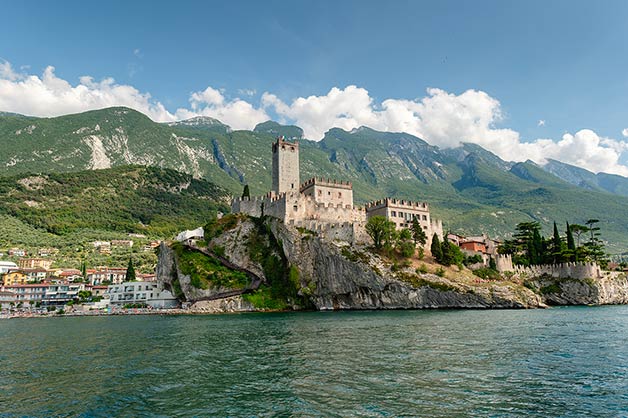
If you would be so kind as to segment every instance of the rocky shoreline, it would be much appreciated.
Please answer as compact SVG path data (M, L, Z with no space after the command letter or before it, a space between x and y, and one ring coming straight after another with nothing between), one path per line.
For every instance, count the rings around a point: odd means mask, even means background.
M593 279L554 279L547 277L508 276L498 280L482 280L467 270L448 269L445 275L435 273L435 265L430 272L419 272L420 262L398 268L367 249L349 245L340 241L324 240L311 231L302 231L271 218L262 221L254 218L240 217L236 225L209 240L208 247L219 248L229 262L264 277L264 266L252 253L250 239L261 231L266 246L274 245L269 252L284 262L285 268L290 269L292 283L299 297L307 301L313 310L325 311L332 310L473 309L512 309L543 308L554 305L628 304L628 282L625 276L607 273L604 277ZM156 277L167 288L181 287L183 299L192 304L201 298L208 299L226 289L194 288L189 274L183 274L175 253L166 245L162 243ZM261 310L241 297L213 300L197 306L201 312L248 312ZM256 236L256 241L259 246L260 237Z

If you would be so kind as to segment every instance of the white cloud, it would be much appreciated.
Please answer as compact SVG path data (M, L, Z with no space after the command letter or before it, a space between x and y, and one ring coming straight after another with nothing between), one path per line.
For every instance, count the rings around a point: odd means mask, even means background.
M175 120L174 115L167 111L161 103L152 99L150 94L142 93L132 86L118 84L110 77L97 82L88 76L81 77L78 84L73 86L65 80L56 76L54 67L48 66L40 76L14 72L6 61L3 66L0 62L0 109L7 111L29 115L40 116L55 116L114 106L127 106L138 110L146 114L153 119L159 121L170 121Z
M231 100L226 100L222 92L211 87L207 87L204 91L200 91L192 93L190 100L191 109L179 108L176 112L177 119L185 119L200 115L213 117L219 120L235 129L251 129L257 124L271 119L262 108L256 108L248 102L238 98Z
M498 128L494 126L503 120L501 104L483 91L469 90L457 95L433 88L427 90L427 96L417 100L386 99L379 105L374 103L367 90L352 85L343 89L333 88L326 95L295 99L292 103L286 104L274 95L265 92L262 98L264 108L273 108L278 115L302 127L306 137L319 140L330 127L339 127L349 130L362 125L385 131L407 132L418 136L439 147L455 147L466 141L478 144L508 161L524 161L529 159L541 164L546 163L548 158L555 159L596 172L602 171L628 176L628 167L620 163L621 154L628 151L628 144L609 138L601 138L595 132L585 129L572 134L565 134L559 141L540 139L530 142L523 142L518 132L505 128Z
M258 92L254 89L239 89L237 90L238 94L245 96L253 96Z
M440 147L455 147L464 142L476 143L509 161L523 161L529 159L542 164L549 158L576 165L595 172L603 171L628 176L628 167L619 161L625 160L628 149L628 142L602 137L588 129L566 134L559 140L537 139L531 142L522 141L517 131L496 126L504 120L500 102L483 91L468 90L458 95L434 88L429 89L424 97L412 100L390 98L377 104L366 89L351 85L344 88L333 87L326 95L299 97L288 104L270 92L263 93L260 106L240 98L229 98L224 91L211 87L191 93L188 108L180 108L172 113L161 103L130 85L119 84L109 77L98 82L88 76L81 77L75 85L55 75L54 67L48 66L40 76L15 71L8 62L0 60L0 110L38 116L54 116L113 106L128 106L144 113L156 121L165 122L202 115L216 118L236 129L251 129L258 123L270 119L269 114L277 115L282 122L293 123L303 128L307 138L318 140L333 126L348 130L364 125L381 131L408 132ZM242 90L239 94L248 97L248 91ZM621 133L628 137L628 128Z
M628 137L628 128L626 128L622 130L622 134L624 137Z
M545 126L546 123L545 120L539 120L537 124L538 128L539 127Z

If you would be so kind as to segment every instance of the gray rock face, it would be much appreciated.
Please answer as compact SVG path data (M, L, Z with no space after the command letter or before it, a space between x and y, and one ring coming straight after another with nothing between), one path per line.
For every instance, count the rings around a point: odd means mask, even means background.
M252 312L256 311L255 307L251 304L243 299L242 296L236 296L215 300L195 302L190 308L190 312L195 313L225 313L248 312Z
M410 270L401 272L417 280L401 280L398 273L393 273L375 256L364 251L360 253L360 260L346 256L356 249L345 244L325 241L313 234L303 233L276 220L267 220L270 231L280 245L289 264L298 268L300 293L308 297L318 310L368 309L481 308L536 308L551 305L612 304L628 304L628 282L625 275L608 274L600 279L588 279L582 280L542 278L528 280L528 285L537 289L536 293L521 285L509 281L487 282L476 285L465 281L448 279L431 274L417 274ZM211 241L211 245L223 247L227 258L235 264L264 277L263 268L249 255L248 239L255 234L255 224L249 220L241 220L237 226ZM174 251L162 243L157 270L157 277L168 289L172 289L173 280L177 277L186 301L194 301L217 293L215 289L208 290L198 289L190 285L190 277L181 273ZM227 303L215 302L198 305L200 310L210 312L246 311L254 309L240 298ZM268 237L262 244L268 246Z
M159 253L158 262L156 270L156 280L164 287L176 295L175 284L177 280L182 292L184 301L193 302L206 298L211 298L223 293L231 291L232 289L219 287L206 289L199 289L191 284L191 277L183 273L178 262L175 251L162 241L159 248Z
M521 286L511 287L504 285L495 285L489 288L475 288L452 283L433 275L425 275L429 282L442 283L435 288L430 286L416 287L376 271L370 264L362 261L351 261L344 257L340 248L311 235L303 235L277 221L270 221L271 229L283 247L284 252L291 265L298 266L302 290L306 292L315 306L320 310L343 309L408 309L431 308L526 308L543 306L540 298L529 290Z
M537 287L542 295L546 303L550 305L594 305L617 304L628 304L628 281L625 274L607 273L602 278L596 279L558 279L542 277L529 281L532 285Z

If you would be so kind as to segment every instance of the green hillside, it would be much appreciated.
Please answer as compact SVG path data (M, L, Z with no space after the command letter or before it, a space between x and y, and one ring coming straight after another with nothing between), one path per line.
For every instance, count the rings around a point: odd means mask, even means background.
M517 222L538 220L549 235L552 221L582 223L590 218L600 218L603 236L610 241L612 252L622 252L628 247L628 225L621 221L628 217L628 197L622 196L624 177L598 175L598 185L604 182L606 187L573 184L532 163L509 163L477 145L467 144L455 149L439 149L414 136L404 133L385 133L362 127L348 132L341 129L331 129L320 142L300 140L300 160L302 181L314 175L352 181L356 203L362 204L370 200L391 196L429 202L434 215L444 221L446 228L469 234L487 233L497 237L508 237ZM277 134L296 138L302 135L300 128L267 122L258 125L254 131L234 130L212 118L197 118L170 124L157 124L138 112L124 108L111 108L55 118L41 119L10 115L0 116L0 143L6 151L0 157L0 172L7 173L76 171L100 167L136 164L171 168L216 183L237 196L248 183L252 194L263 194L271 188L271 144Z
M151 240L171 238L180 230L195 228L204 224L219 211L228 212L226 191L213 184L173 170L152 167L122 166L114 169L6 177L0 178L0 194L4 197L0 202L0 248L15 247L27 248L32 254L37 248L52 247L61 250L61 257L76 267L82 253L102 265L123 263L133 251L114 251L113 257L96 257L91 241L118 239L129 239L129 234L141 234L146 238L133 238L137 243L134 251ZM153 253L136 255L146 261L155 261Z

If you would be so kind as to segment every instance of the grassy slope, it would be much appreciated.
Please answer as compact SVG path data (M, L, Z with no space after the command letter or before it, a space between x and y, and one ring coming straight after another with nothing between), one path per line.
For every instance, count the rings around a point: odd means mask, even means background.
M124 265L133 252L147 270L156 261L154 254L138 253L140 247L151 239L169 238L180 230L204 225L218 210L225 211L229 210L223 202L227 192L213 184L179 172L151 167L126 166L112 169L40 176L19 176L0 178L0 193L4 197L0 202L0 248L12 246L24 247L32 252L40 247L53 247L61 250L59 258L64 265L77 267L83 259L88 260L91 266L111 264ZM114 247L112 256L99 255L90 243L97 240L128 239L128 233L138 233L146 235L145 239L132 238L136 241L133 251Z

